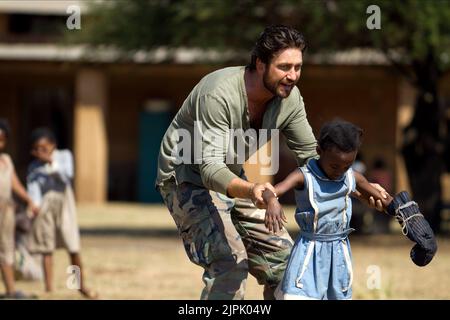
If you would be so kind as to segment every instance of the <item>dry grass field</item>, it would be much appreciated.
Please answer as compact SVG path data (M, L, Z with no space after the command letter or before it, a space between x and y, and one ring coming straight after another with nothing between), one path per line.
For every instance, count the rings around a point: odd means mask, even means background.
M79 222L82 233L82 257L84 262L86 281L89 286L99 291L102 299L198 299L202 288L201 276L202 270L188 261L170 216L164 207L123 204L110 204L103 206L79 205ZM409 258L409 251L413 244L398 232L392 235L376 236L351 236L355 272L353 290L355 299L450 299L450 237L442 237L438 238L439 252L430 265L424 268L416 267ZM66 288L68 259L65 251L57 251L55 255L55 292L50 294L43 293L43 283L18 281L18 289L36 294L41 299L80 299L78 292ZM262 290L253 277L249 276L246 299L262 299ZM380 288L369 289L367 283L371 284L371 274L375 270L380 272ZM287 209L290 230L294 235L297 228L292 215L293 210Z

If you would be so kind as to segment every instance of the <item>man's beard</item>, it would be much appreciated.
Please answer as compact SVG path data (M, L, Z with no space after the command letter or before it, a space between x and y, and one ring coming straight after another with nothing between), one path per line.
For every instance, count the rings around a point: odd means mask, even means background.
M279 80L278 82L270 83L268 75L268 69L266 69L263 75L263 83L265 88L275 96L278 97L283 98L287 98L290 94L295 83L290 84L291 88L291 89L286 92L280 92L280 90L277 90L280 84Z

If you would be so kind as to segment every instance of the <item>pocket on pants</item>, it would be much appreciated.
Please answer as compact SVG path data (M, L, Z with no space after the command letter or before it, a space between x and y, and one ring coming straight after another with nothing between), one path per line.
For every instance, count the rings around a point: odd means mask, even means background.
M232 254L232 252L224 235L215 225L213 219L209 217L181 231L181 237L182 237L186 253L191 261L196 264L206 268L213 262L227 260L237 260Z
M342 249L342 254L340 258L340 265L342 269L341 275L339 278L339 282L342 292L346 292L350 290L352 285L353 279L353 269L350 251L348 247L347 242L343 240L339 242Z

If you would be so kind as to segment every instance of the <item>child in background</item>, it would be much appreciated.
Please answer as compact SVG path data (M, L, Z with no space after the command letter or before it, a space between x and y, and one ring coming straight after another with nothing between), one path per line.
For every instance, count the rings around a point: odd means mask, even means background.
M15 289L14 267L15 243L15 213L12 196L12 191L21 199L26 202L30 210L36 215L38 210L18 178L12 161L9 155L5 153L6 148L9 135L9 127L5 119L0 119L0 267L6 291L5 298L19 299L20 298L30 298L30 297Z
M97 298L97 294L87 289L84 282L80 253L80 238L73 192L71 186L74 173L72 153L68 150L56 150L56 139L53 133L47 128L40 128L33 131L31 138L32 148L31 153L35 160L30 164L27 179L27 185L29 193L34 201L40 206L39 214L33 223L28 242L30 252L43 254L43 265L46 291L50 293L53 289L53 267L52 254L55 249L61 247L65 248L69 253L71 264L79 267L79 291L85 297L93 299Z
M380 192L373 188L363 176L352 169L360 145L361 129L349 123L341 121L334 121L324 125L321 130L317 149L320 159L310 159L305 166L295 170L286 179L275 186L275 193L280 196L294 187L297 205L295 218L301 229L300 234L294 245L283 280L277 290L276 299L351 299L352 293L351 287L353 276L350 246L348 238L349 233L353 231L350 227L350 222L352 211L352 204L350 195L363 186L376 200L381 199L386 206L386 200L382 198ZM268 204L268 208L266 212L266 224L269 229L277 232L282 223L281 219L285 220L281 207L273 193L265 190L264 197Z
M275 194L268 189L262 194L268 206L266 212L266 225L270 231L277 232L286 220L276 196L280 196L294 187L297 205L295 218L300 227L301 231L291 252L290 258L282 281L276 291L276 299L351 299L353 275L350 246L348 235L354 230L350 228L352 209L350 197L358 189L364 199L369 200L370 195L382 202L384 208L389 207L389 214L396 215L391 204L393 198L388 195L384 199L381 193L370 184L363 175L351 169L359 149L362 130L350 123L338 120L325 124L321 130L317 149L320 159L310 159L305 166L295 170L286 179L275 186ZM411 256L416 264L423 266L430 261L435 252L435 243L430 242L429 251L414 249ZM403 220L404 225L409 220L408 225L424 222L418 220L421 215L418 213ZM421 228L430 232L430 240L432 236L431 229ZM426 257L421 253L431 253ZM421 254L420 258L416 253Z

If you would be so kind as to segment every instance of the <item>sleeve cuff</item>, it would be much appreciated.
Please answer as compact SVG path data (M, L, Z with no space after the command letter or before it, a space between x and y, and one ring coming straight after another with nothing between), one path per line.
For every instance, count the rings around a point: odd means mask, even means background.
M225 195L227 195L227 188L231 181L235 178L240 178L228 169L229 168L224 167L213 174L210 180L210 186L212 190L219 192Z

